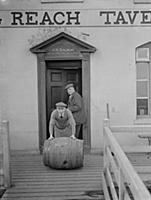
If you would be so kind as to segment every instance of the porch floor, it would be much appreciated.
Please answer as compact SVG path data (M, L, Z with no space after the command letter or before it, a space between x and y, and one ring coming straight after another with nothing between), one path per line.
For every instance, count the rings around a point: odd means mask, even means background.
M12 187L7 190L3 196L2 200L59 200L90 200L88 199L102 200L104 199L101 182L101 175L103 164L103 155L95 153L89 154L85 154L84 159L84 165L81 169L67 170L57 170L44 166L42 160L42 156L37 153L28 154L27 152L21 153L15 152L11 157L12 179Z
M52 169L43 165L42 159L42 155L37 153L25 152L14 152L11 156L12 180L12 187L8 189L3 196L1 200L90 200L104 200L102 188L102 176L101 176L103 168L103 156L95 150L94 152L90 153L86 153L84 157L84 165L81 169L67 170L58 170ZM127 155L137 172L148 188L151 193L151 153L128 153Z

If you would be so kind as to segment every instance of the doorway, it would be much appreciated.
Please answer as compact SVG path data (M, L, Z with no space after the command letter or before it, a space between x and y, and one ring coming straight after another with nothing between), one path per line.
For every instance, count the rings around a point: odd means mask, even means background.
M39 148L42 153L44 142L48 136L48 122L51 113L54 108L56 101L66 101L67 96L64 92L64 86L70 81L76 84L76 90L83 96L85 108L86 118L86 123L84 124L82 129L83 133L84 147L87 148L91 148L91 131L90 94L90 54L95 52L96 48L89 44L74 37L73 36L63 32L62 32L45 41L38 44L29 50L37 55L37 64L38 96L38 109L39 141Z
M61 101L67 104L68 102L68 96L66 90L64 89L67 84L69 83L73 83L75 86L76 91L82 96L82 64L80 60L60 60L58 61L47 61L46 64L46 69L47 67L46 74L46 110L47 114L46 118L47 128L47 139L49 136L49 122L52 111L55 109L55 105L56 103ZM80 137L82 140L82 129L80 133Z

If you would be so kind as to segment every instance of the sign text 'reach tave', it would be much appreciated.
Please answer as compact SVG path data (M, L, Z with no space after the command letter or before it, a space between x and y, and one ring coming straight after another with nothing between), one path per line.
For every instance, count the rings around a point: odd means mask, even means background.
M64 11L58 10L60 11L50 10L51 11L46 10L46 11L42 10L23 11L15 10L17 11L6 11L2 10L4 11L0 11L0 27L25 27L48 26L93 26L128 26L151 26L151 10L78 10Z

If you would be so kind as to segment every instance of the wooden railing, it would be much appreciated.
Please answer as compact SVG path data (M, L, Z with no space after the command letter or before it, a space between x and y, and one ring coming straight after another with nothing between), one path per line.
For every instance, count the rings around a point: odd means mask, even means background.
M0 136L1 142L0 159L0 164L1 162L0 169L0 187L2 187L7 188L11 186L11 177L10 160L10 150L9 133L9 122L7 121L4 121L0 122Z
M103 185L104 195L106 200L151 200L151 196L146 187L140 178L130 162L118 143L113 134L109 126L109 121L105 119L104 124L104 159L103 180Z

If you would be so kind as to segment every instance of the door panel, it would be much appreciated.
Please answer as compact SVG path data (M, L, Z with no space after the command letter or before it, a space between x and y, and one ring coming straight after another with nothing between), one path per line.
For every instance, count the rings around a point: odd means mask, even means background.
M62 101L63 99L63 72L60 70L49 70L51 69L47 70L47 100L46 98L47 102L47 118L49 117L51 112L52 112L55 107L55 105L58 101Z
M62 87L56 86L52 86L51 89L51 104L53 105L49 105L52 107L49 107L53 109L55 106L56 102L59 102L61 100L62 102Z

